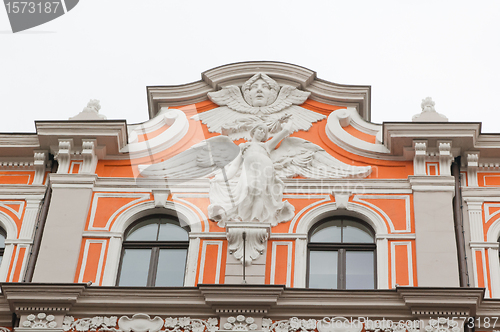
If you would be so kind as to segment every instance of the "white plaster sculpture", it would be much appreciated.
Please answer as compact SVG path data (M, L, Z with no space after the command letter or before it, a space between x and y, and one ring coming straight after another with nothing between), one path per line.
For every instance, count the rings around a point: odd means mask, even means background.
M292 130L294 118L290 118L280 126L281 130L268 141L269 129L263 122L250 129L251 141L236 146L227 136L219 136L208 139L168 160L154 165L140 165L141 175L147 177L189 179L203 177L213 177L210 184L210 194L209 218L218 222L219 227L224 227L227 221L260 222L269 222L272 226L291 220L294 215L294 207L282 199L284 187L283 178L298 176L315 179L357 177L367 177L371 172L371 166L361 167L351 166L342 162L331 156L318 145L297 137L287 137Z
M234 140L242 138L250 139L250 130L258 123L265 123L268 127L271 134L275 134L281 130L281 125L288 117L293 116L294 120L291 130L292 133L299 130L308 131L313 123L326 118L327 117L299 106L309 97L310 92L301 91L292 86L284 85L280 87L278 83L264 73L257 73L240 87L232 85L223 88L219 91L207 93L210 99L221 107L198 114L192 118L201 121L208 126L209 132L216 132L226 135Z
M87 105L80 113L73 117L70 117L69 120L105 120L106 116L98 113L101 108L99 100L93 99L91 99L88 103Z
M445 116L437 112L434 107L435 103L431 97L426 97L428 98L423 99L421 103L422 112L412 117L412 122L448 122L448 118Z

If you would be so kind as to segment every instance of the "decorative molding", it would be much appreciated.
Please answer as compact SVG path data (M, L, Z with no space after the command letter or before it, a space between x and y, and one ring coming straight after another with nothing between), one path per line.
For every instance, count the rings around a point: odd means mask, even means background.
M221 269L222 255L223 241L210 241L204 240L202 246L201 256L199 262L200 260L200 265L198 283L201 284L203 283L204 271L206 259L206 254L207 246L212 245L217 246L217 252L216 271L214 283L219 285L220 281L220 275ZM187 264L194 263L198 262L192 261L188 261ZM191 252L191 250L188 251Z
M285 246L287 249L287 253L286 276L286 280L285 284L287 287L291 287L291 280L292 270L291 270L293 258L292 253L293 242L273 241L272 244L271 263L270 280L270 284L276 284L275 275L276 277L277 249L278 246Z
M33 182L33 184L43 184L43 182L45 175L46 166L48 158L48 151L41 151L35 150L34 153L34 162L35 174Z
M94 174L97 164L98 158L96 154L97 140L93 139L88 139L86 140L82 140L82 150L81 155L83 159L83 164L79 172L83 174Z
M226 323L223 324L223 326L224 330L237 331L254 331L258 329L258 325L256 324L255 323L255 319L252 317L246 317L243 315L239 315L235 317L233 316L228 317Z
M118 317L114 316L107 317L103 316L97 316L90 318L84 318L76 319L72 316L65 316L62 325L64 331L73 331L86 332L90 331L125 332L155 332L159 331L172 332L188 331L195 332L214 332L218 330L218 318L209 318L205 320L199 319L192 319L188 317L181 317L175 318L169 317L164 320L156 315L152 320L148 314L137 313L133 315L132 318L125 316Z
M472 187L478 187L478 179L477 174L479 163L478 165L479 157L480 153L476 151L468 151L470 152L466 152L467 160L467 186Z
M57 323L55 320L55 316L53 315L48 315L45 313L41 312L36 315L35 314L31 314L27 316L25 320L21 323L21 326L25 328L40 329L55 328L57 327Z
M427 174L426 170L425 165L427 154L427 148L428 142L423 140L414 140L413 145L415 152L413 168L414 168L414 175L420 176L425 175Z
M453 155L451 150L452 148L452 141L438 141L437 143L439 151L439 171L440 171L439 175L443 176L450 176L451 174L451 164L453 160Z
M69 170L70 163L73 146L73 139L58 139L58 150L55 156L55 159L58 160L58 167L57 174L67 174Z
M295 332L299 331L304 332L312 332L316 329L317 325L317 321L314 319L304 320L306 319L300 319L296 317L291 318L287 320L276 321L273 323L271 319L267 318L263 318L262 323L262 332ZM320 331L318 326L318 331L322 332L324 331Z
M228 241L229 254L231 254L238 260L243 261L243 256L245 252L245 257L244 261L246 266L250 266L253 260L258 259L260 255L263 255L267 246L267 240L271 232L271 227L270 223L252 222L245 223L241 222L228 222L226 225L226 234Z

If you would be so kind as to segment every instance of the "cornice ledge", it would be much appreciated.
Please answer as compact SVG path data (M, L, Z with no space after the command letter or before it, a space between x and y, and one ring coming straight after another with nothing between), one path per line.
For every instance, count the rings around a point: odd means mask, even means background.
M49 173L49 182L52 187L72 187L93 188L98 177L97 175L93 174L65 174Z
M105 147L106 154L111 155L117 155L121 149L126 146L128 140L127 135L127 127L126 120L103 120L101 121L89 120L87 121L35 121L35 124L41 149L51 150L51 147L58 147L58 139L73 139L75 146L81 146L83 139L97 139L97 146Z
M87 286L86 284L52 284L2 283L0 285L2 292L9 304L11 310L18 314L40 310L46 312L64 312L68 311L81 295Z
M409 287L397 287L396 289L401 298L405 301L405 305L411 308L412 313L421 312L438 312L466 312L467 315L474 316L484 297L484 288L441 288Z
M284 293L285 286L281 285L212 285L205 284L197 286L205 298L205 302L217 310L233 309L254 309L267 310L271 307L276 305L280 296Z
M411 176L407 176L413 191L439 192L449 192L453 193L455 189L455 184L453 176Z

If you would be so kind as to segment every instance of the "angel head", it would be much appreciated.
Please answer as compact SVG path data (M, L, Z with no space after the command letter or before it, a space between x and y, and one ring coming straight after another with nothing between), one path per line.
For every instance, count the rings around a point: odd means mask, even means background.
M268 138L269 130L267 126L263 123L259 123L252 128L250 132L250 137L251 135L253 141L254 140L261 142L266 141Z
M257 73L247 81L243 84L242 89L245 101L250 105L256 107L266 106L272 104L276 99L280 89L278 83L265 74L261 73Z

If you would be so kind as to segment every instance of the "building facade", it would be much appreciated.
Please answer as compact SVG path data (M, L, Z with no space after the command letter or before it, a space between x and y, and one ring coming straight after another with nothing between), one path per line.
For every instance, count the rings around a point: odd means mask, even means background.
M274 62L247 62L222 66L204 72L200 81L180 86L147 87L150 121L131 125L122 120L107 120L99 114L100 104L92 99L82 112L66 121L36 121L36 134L0 134L0 236L2 244L0 313L2 330L26 331L190 331L341 332L380 331L494 331L500 324L500 264L499 260L500 214L500 135L482 134L480 123L454 123L435 111L431 98L422 100L422 112L407 122L370 123L370 87L341 85L318 79L315 72L299 66Z

